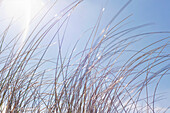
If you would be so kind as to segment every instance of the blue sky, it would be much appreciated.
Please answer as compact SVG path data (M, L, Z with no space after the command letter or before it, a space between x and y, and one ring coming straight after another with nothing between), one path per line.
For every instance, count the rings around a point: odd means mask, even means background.
M123 7L127 0L86 0L83 2L75 9L70 18L64 43L63 42L64 47L63 51L67 50L69 48L73 47L73 45L81 36L81 40L77 46L76 51L79 51L85 44L93 26L94 26L97 20L99 15L102 8L106 8L105 9L101 22L99 29L99 34L102 30L104 26L105 27L114 15L119 11L121 7ZM145 27L138 31L134 32L134 34L141 33L139 32L166 31L170 31L170 21L169 23L170 17L170 1L168 0L133 0L127 7L117 18L113 23L113 25L120 21L121 19L126 17L131 14L133 14L125 23L131 22L126 27L132 26L130 27L134 26L151 23L152 25ZM158 90L161 92L165 93L165 101L164 99L161 103L161 100L158 106L167 107L169 104L170 98L167 93L170 93L170 88L167 86L170 86L170 78L169 76L165 76L162 80L159 86ZM163 34L159 35L147 36L145 37L147 38L141 41L136 45L135 46L131 46L130 49L134 49L141 48L145 46L150 43L165 37L169 36L169 34ZM56 10L70 3L72 3L68 0L60 0L58 4L57 3L55 11ZM54 52L53 51L49 51L49 56L53 56ZM128 54L127 56L122 56L122 60L127 59ZM165 51L165 52L169 52L169 51L168 47ZM162 65L162 69L163 67L165 65ZM56 47L53 48L52 50Z
M76 49L78 49L75 51L80 51L81 47L85 45L85 43L84 42L88 39L85 37L89 36L90 32L92 28L95 24L102 8L106 8L105 9L101 22L99 29L99 33L102 31L103 27L107 25L110 20L120 9L122 7L126 4L127 0L84 0L73 12L69 21L68 27L65 36L66 37L63 44L64 46L64 51L66 52L68 48L74 47L73 46L73 44L80 38L81 40L78 45ZM132 0L132 1L127 7L116 19L113 23L113 25L115 24L125 17L129 16L127 15L133 14L125 23L131 22L125 27L134 26L150 23L154 24L146 27L145 27L138 31L134 32L136 34L141 32L156 31L170 31L170 0ZM170 89L169 87L170 85L169 80L170 82L170 78L169 76L162 78L161 84L159 90L162 92L168 92L166 93L165 102L164 99L162 105L165 106L170 105L170 98L167 93L170 93ZM59 11L64 7L71 3L70 0L58 0L58 2L56 5L45 19L44 22L47 21L52 17L57 14L60 16ZM140 42L135 47L131 46L130 49L136 48L141 48L146 45L155 40L155 41L170 35L170 34L160 34L162 35L158 35L148 36L151 38L147 38ZM5 19L3 10L1 10L0 13L0 32L2 32L9 23L11 21L7 19L3 21L4 17ZM54 51L57 47L54 45L48 50L46 58L51 59L57 58L56 57L56 53L55 55ZM17 26L19 27L20 22L19 20L17 24L11 31L11 35L16 33L16 29L15 27ZM53 32L56 29L52 29L51 34L49 32L48 37L53 36ZM42 45L47 43L45 42L50 40L48 38L44 40ZM164 52L169 52L170 48L166 48ZM48 64L49 68L54 65L52 65ZM52 2L55 0L51 0ZM124 59L124 57L121 58ZM44 24L43 22L42 25Z
M106 8L105 9L101 23L101 29L98 31L101 32L104 26L107 25L110 20L120 9L127 1L128 0L86 0L80 4L74 12L71 17L67 32L68 34L69 39L65 39L66 41L65 45L69 45L70 47L69 43L75 43L80 36L82 36L86 30L89 30L84 36L78 45L77 50L78 50L84 45L85 45L86 36L89 36L90 30L94 25L95 24L98 17L102 8ZM170 21L169 23L170 17L170 1L168 0L133 0L129 5L118 17L113 24L115 24L123 18L131 14L133 14L127 21L127 23L130 22L129 26L134 26L144 24L152 23L152 25L147 27L142 28L141 31L145 32L154 31L170 31ZM158 106L166 107L166 106L170 105L169 100L170 102L170 96L169 98L168 93L170 93L170 88L167 86L170 86L170 77L166 75L162 80L160 85L159 86L158 90L165 93L165 100L161 101ZM152 42L165 37L170 35L169 34L161 35L163 34L159 35L150 36L144 40L138 43L139 48L143 47L151 42ZM65 0L65 4L69 4L69 0ZM169 48L164 51L169 52ZM140 30L135 32L136 33L140 33ZM121 59L126 59L127 55L125 57ZM134 48L133 45L132 48Z

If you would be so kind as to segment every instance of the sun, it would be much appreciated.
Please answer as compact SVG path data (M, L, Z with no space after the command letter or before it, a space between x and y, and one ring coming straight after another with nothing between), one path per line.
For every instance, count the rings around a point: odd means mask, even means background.
M39 10L43 7L43 3L42 0L3 0L2 5L4 8L5 13L9 16L11 16L15 18L18 17L23 16L21 17L26 16L33 16L33 13L37 12Z
M8 17L10 17L14 20L19 20L19 22L18 22L22 28L25 28L25 32L24 34L26 37L27 31L28 33L29 24L31 20L35 15L36 14L41 10L44 5L43 1L41 0L3 0L2 5L4 14Z

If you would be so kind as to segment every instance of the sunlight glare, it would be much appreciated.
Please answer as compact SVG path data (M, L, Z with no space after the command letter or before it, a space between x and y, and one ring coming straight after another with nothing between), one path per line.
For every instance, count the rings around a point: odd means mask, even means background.
M44 4L43 4L42 0L4 0L2 4L3 4L4 10L8 16L17 17L24 16L28 15L33 16L33 12L35 14L37 11L41 9ZM31 15L29 14L32 13Z
M42 8L44 4L43 4L42 0L4 0L2 4L3 4L5 14L9 17L13 18L15 20L19 19L19 22L18 23L22 26L20 27L25 28L24 37L25 38L27 34L29 28L29 24L31 20L38 11Z

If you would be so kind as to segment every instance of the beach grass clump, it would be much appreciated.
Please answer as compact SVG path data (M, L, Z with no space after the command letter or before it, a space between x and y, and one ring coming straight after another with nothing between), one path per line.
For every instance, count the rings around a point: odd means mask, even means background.
M49 19L47 19L51 10L52 10L57 3L57 1L50 5L50 6L45 12L36 14L32 21L37 18L34 26L30 23L29 33L27 34L25 39L21 45L21 40L24 36L26 28L22 30L14 35L10 36L11 27L15 26L13 19L7 28L2 32L0 40L0 108L1 112L12 113L26 112L69 113L133 113L151 112L156 113L157 111L162 112L168 111L168 108L158 108L157 105L160 101L164 101L162 97L164 95L157 90L162 78L168 75L169 69L169 54L167 51L169 44L168 32L149 32L144 30L143 32L135 32L137 31L149 25L150 24L137 25L133 27L129 27L125 23L131 16L124 17L115 24L114 22L117 18L125 9L132 0L129 0L110 20L106 25L101 25L105 8L102 8L96 22L92 28L88 31L88 35L84 38L86 39L80 38L74 42L76 43L70 42L71 46L67 50L64 44L67 40L64 38L69 38L67 34L67 29L72 15L79 5L83 4L84 0L76 1L63 8L59 14ZM155 38L151 36L162 35L160 34L167 35L167 37L162 37L144 46L138 46L141 42L147 38ZM49 51L52 51L55 57L51 59Z

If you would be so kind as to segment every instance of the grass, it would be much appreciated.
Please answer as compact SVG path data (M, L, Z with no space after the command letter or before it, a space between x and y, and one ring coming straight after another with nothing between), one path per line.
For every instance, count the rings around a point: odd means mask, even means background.
M11 113L24 112L43 112L70 113L74 112L78 113L82 112L89 113L116 113L161 112L166 112L169 108L158 109L155 104L163 100L163 95L157 90L160 82L163 77L168 75L169 69L168 62L169 58L169 54L165 51L169 44L169 37L164 37L137 50L131 49L135 44L139 44L141 40L152 35L164 35L170 32L144 32L136 34L132 34L137 30L147 26L147 24L126 28L124 23L131 15L124 18L116 24L112 24L113 22L127 6L132 1L129 0L109 22L102 28L102 32L100 34L100 26L104 11L104 9L102 9L94 27L89 31L91 32L87 38L87 42L77 51L76 49L81 39L76 42L70 50L66 51L63 46L65 39L69 22L69 20L76 9L84 1L75 1L71 4L63 9L60 16L54 17L45 22L44 26L41 26L50 11L55 6L56 2L42 15L36 14L39 20L34 27L30 28L30 33L25 41L23 45L18 46L20 40L24 34L24 30L16 35L9 40L8 33L13 25L13 20L1 35L0 46L0 108L1 112ZM56 59L49 59L45 57L52 46L57 46L57 49L52 50L56 55ZM45 46L41 43L48 38L48 40ZM127 56L127 59L123 59Z

